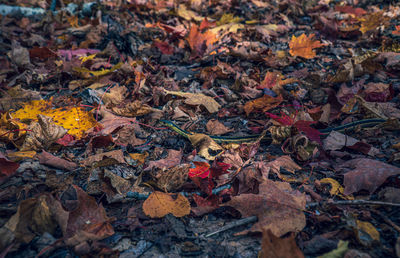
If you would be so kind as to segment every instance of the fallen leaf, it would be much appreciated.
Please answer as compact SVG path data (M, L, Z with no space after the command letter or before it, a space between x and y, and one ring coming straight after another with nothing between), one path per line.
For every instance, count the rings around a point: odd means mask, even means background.
M274 173L279 177L281 177L280 172L281 168L282 168L292 173L293 173L297 170L301 169L301 167L294 162L291 158L290 156L286 155L285 156L281 156L274 160L265 164L265 167L269 167L271 171L270 172ZM265 169L261 171L268 174L264 174L264 178L268 178L268 175L269 170Z
M130 157L138 162L138 164L143 165L145 163L145 159L149 156L148 152L143 152L145 153L129 153L129 155Z
M225 134L229 132L232 132L233 130L226 127L220 122L219 121L215 119L212 119L207 122L206 127L208 132L213 135L220 135Z
M280 238L274 235L269 229L267 230L264 229L262 233L263 234L261 242L262 249L259 253L259 258L273 258L271 257L280 258L302 258L305 257L297 245L295 240L295 236L292 234L288 237L284 238Z
M104 169L104 177L109 179L112 186L116 191L118 194L123 195L127 193L130 190L131 186L130 182L127 180L115 174L111 171L107 169Z
M183 195L179 194L169 194L157 191L154 191L145 201L143 204L143 209L144 213L152 218L160 218L165 216L170 213L176 217L182 217L188 215L190 212L190 204L188 200Z
M123 107L112 107L111 110L116 114L120 116L127 117L131 117L142 116L148 114L152 112L156 112L157 110L150 107L149 105L141 103L141 101L137 100L134 101L129 103L124 103Z
M88 157L82 161L82 165L87 166L91 166L96 162L98 162L104 159L105 158L111 158L115 160L119 163L125 164L126 163L124 157L123 152L120 148L119 150L116 150L108 152L96 154Z
M57 157L45 151L42 151L42 153L38 154L37 157L39 159L39 163L42 164L57 168L66 170L71 171L77 168L78 166L76 163Z
M202 33L199 29L199 28L196 24L192 23L190 29L189 34L187 38L187 40L191 49L198 55L201 56L205 53L210 46L214 44L218 40L216 36L212 31L208 30Z
M298 37L292 35L291 42L290 40L289 45L290 49L289 52L292 56L298 56L303 57L307 59L311 59L315 57L316 53L313 49L318 48L325 46L325 44L323 44L319 41L314 39L315 34L310 34L312 35L306 36L304 33Z
M384 25L389 19L388 17L383 16L383 12L381 11L377 11L379 12L374 12L363 16L357 20L361 21L361 26L359 30L364 34L369 31L370 31L374 30L380 26Z
M343 256L347 251L349 249L348 246L349 242L347 241L345 241L339 240L339 242L336 249L333 250L329 252L324 254L325 255L318 256L318 258L328 258L343 257Z
M24 142L20 149L22 151L47 149L50 145L56 141L61 138L66 134L68 130L67 130L61 126L57 125L53 122L53 118L39 114L37 116L38 122L32 122L28 128L29 130L27 134Z
M367 190L370 194L374 193L377 188L385 182L388 177L395 175L400 174L400 168L375 160L364 158L360 158L356 159L350 160L338 167L341 169L347 168L354 169L344 174L344 185L345 187L344 194L347 195L357 192L361 190Z
M181 161L182 157L182 152L181 150L177 150L169 149L167 158L158 160L156 161L150 161L148 167L145 168L144 171L148 171L152 169L153 168L166 169L179 165Z
M200 93L189 93L173 91L163 90L165 91L165 93L185 98L185 103L189 105L201 105L205 107L208 111L210 113L214 113L218 111L221 106L212 97L206 96Z
M155 178L156 178L157 185L158 187L166 192L173 192L179 189L187 182L189 169L189 164L180 164L169 169L161 171L158 172Z
M188 138L194 147L199 149L199 150L198 154L208 160L214 160L223 150L223 148L207 135L203 134L194 134L196 133L189 135Z
M306 226L306 220L303 211L305 208L306 200L305 195L291 188L290 184L283 182L276 182L268 180L259 185L259 194L242 194L238 196L234 196L230 201L224 204L224 206L230 206L240 211L243 217L258 216L258 222L253 225L251 229L241 233L254 232L260 232L263 230L270 230L275 235L279 237L289 232L299 232Z
M275 98L271 96L267 95L263 95L263 97L247 102L244 107L244 112L245 110L247 117L251 113L255 111L261 111L265 112L269 110L278 106L283 100L282 96L280 94L279 96Z
M329 192L331 196L338 196L343 199L349 199L347 200L355 199L350 196L345 196L344 193L344 189L340 184L340 183L335 180L331 178L324 178L319 181L319 182L323 184L328 184L332 187L331 188Z
M198 22L199 22L203 21L204 17L200 16L195 12L187 9L186 5L182 4L180 4L177 9L176 11L177 15L189 21L194 20Z
M354 229L355 232L358 240L363 246L372 246L374 241L375 242L380 242L380 235L376 228L369 222L368 221L364 221L356 220L356 226Z
M196 167L195 168L191 168L190 167L188 176L191 178L194 177L199 177L203 179L206 178L208 178L210 174L210 167L209 163L205 162L195 162L194 160L193 164L194 163Z
M124 86L121 85L117 85L108 90L110 91L109 92L103 93L98 93L102 99L105 105L117 105L123 102L125 99L128 93L128 89Z
M19 164L9 160L8 158L4 156L4 154L0 152L0 183L1 183L8 177L14 174L19 167Z

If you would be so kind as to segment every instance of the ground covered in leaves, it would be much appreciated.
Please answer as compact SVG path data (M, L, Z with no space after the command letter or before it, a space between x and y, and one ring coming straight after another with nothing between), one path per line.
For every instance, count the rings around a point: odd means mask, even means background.
M400 4L396 1L350 0L275 0L271 1L167 0L90 1L0 0L0 61L0 249L1 257L158 257L319 257L400 257L400 140L398 120L400 116Z

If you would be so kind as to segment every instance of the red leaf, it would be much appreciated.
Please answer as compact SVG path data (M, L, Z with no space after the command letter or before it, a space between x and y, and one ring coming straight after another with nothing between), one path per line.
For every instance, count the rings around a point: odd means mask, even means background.
M211 170L211 177L213 178L217 178L221 175L229 173L229 172L226 171L231 167L231 165L226 163L220 162L214 162L213 165L210 170Z
M193 162L196 166L196 168L190 168L189 170L189 174L188 174L190 178L195 177L199 177L203 179L206 178L208 178L210 173L210 166L208 163L204 162Z
M310 140L318 142L319 144L323 144L322 143L320 136L322 133L317 130L317 129L310 127L310 124L314 124L316 122L312 121L308 121L300 120L293 125L297 128L297 130L306 134L306 135Z
M0 183L6 178L14 174L17 169L19 168L19 164L9 160L1 153L0 154Z
M201 189L201 191L205 192L207 195L211 195L212 194L212 190L214 186L214 183L213 183L211 178L205 178L203 179L199 177L192 177L191 179L195 184L197 186Z
M282 116L280 117L277 115L267 112L265 112L268 116L276 121L277 121L283 125L288 126L293 125L293 119L289 116L283 113L281 113Z
M157 47L163 54L168 55L172 55L174 52L174 48L167 43L168 42L164 42L157 40L153 42L153 45Z

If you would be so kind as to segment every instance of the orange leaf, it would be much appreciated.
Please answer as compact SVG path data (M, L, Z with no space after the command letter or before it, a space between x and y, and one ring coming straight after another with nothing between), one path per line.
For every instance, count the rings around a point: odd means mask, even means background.
M400 36L400 25L394 27L397 29L391 32L393 33L391 34L396 35Z
M187 38L190 47L195 53L199 55L203 55L207 48L217 41L216 35L212 32L210 31L206 31L202 34L199 28L196 24L192 24L190 30L189 34Z
M264 95L263 97L247 102L244 107L244 110L248 116L251 112L258 110L267 111L279 105L282 101L283 100L281 95L275 98L271 96L267 95Z
M184 196L180 194L176 195L177 194L171 194L155 191L147 198L143 204L143 209L144 213L152 218L160 218L165 216L171 212L175 217L182 217L190 213L190 204L188 200Z
M298 37L297 37L293 35L291 40L289 44L290 49L289 53L293 56L298 56L303 57L309 59L313 58L317 55L313 49L325 46L325 44L323 44L319 41L317 40L313 40L315 34L310 34L312 35L306 36L303 32L303 34Z

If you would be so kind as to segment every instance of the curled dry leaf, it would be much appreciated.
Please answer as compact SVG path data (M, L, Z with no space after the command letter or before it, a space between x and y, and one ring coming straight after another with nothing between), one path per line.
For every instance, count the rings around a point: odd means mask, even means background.
M141 101L137 100L134 101L129 103L124 104L123 107L112 107L112 111L116 114L125 117L131 117L142 116L148 114L152 112L158 111L158 110L151 108L149 105L141 103Z
M43 164L51 166L57 168L71 171L72 170L76 169L78 166L76 163L57 157L45 151L41 151L43 152L37 155L40 164Z
M278 158L273 161L267 163L265 166L270 168L270 172L274 173L279 177L281 177L280 172L281 168L285 169L290 172L293 173L297 170L301 169L301 167L294 162L291 158L290 156L286 155ZM265 169L260 170L267 174L266 176L268 177L268 175L269 170Z
M160 218L165 216L170 213L176 217L182 217L188 215L190 212L190 204L186 197L180 194L169 194L157 191L155 191L147 198L143 204L143 209L144 213L152 218Z
M115 160L120 163L126 163L125 159L124 158L123 151L121 150L116 150L108 152L107 152L94 155L90 156L81 162L85 166L91 166L94 164L92 163L98 162L104 159L105 158L111 158Z
M109 179L112 186L116 191L119 194L125 194L130 190L131 186L130 182L127 180L115 174L111 171L107 169L105 169L104 172L104 177Z
M97 94L101 97L102 95L102 101L103 101L105 105L117 105L124 101L128 93L127 87L118 85L110 89L109 92L103 93L99 93Z
M243 232L243 233L252 232L259 232L270 229L273 234L279 237L289 232L299 232L306 226L306 219L303 211L305 208L306 200L305 195L296 190L293 190L289 184L285 182L276 182L269 180L267 180L259 185L259 194L240 194L242 195L232 197L231 201L227 202L224 206L229 206L233 207L241 212L242 216L246 217L251 216L258 216L258 222L253 225L251 229Z
M1 153L0 154L0 182L1 184L3 180L10 176L14 174L17 169L19 168L19 164L14 162L10 160Z
M157 185L158 187L166 192L171 192L176 190L182 187L186 182L188 178L189 166L188 164L183 164L170 168L170 169L159 172L156 177Z
M164 90L165 93L185 98L185 103L189 105L201 105L205 107L209 113L214 113L218 111L220 107L221 107L219 103L215 101L213 97L206 96L200 93L189 93L173 91Z
M346 162L339 167L342 169L347 168L354 169L344 174L344 194L348 195L357 192L361 190L367 190L371 194L382 184L384 183L387 178L391 176L400 174L400 168L375 160L364 158L358 158Z
M205 158L209 160L214 160L217 156L219 154L223 151L223 148L207 135L203 134L193 134L188 136L189 140L190 140L194 147L198 148L199 150L198 154Z
M67 130L61 126L57 125L53 122L53 118L39 114L37 116L39 122L34 122L29 126L29 130L27 134L24 142L21 148L22 151L33 150L39 150L48 148L50 145L62 137L66 134L68 130Z
M279 96L275 98L271 96L267 95L263 95L262 97L251 101L247 102L244 107L244 111L245 111L247 116L254 111L261 111L265 112L279 105L283 100L282 96L280 94Z

